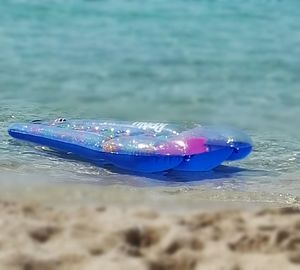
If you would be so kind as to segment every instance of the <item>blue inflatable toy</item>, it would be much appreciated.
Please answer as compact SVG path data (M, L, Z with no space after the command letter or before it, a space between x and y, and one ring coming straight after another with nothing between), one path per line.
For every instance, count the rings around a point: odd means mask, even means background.
M216 167L225 161L231 161L245 158L252 150L251 139L245 134L240 131L212 126L202 126L198 124L186 125L179 125L164 123L138 122L129 122L105 120L100 121L92 120L68 120L62 118L51 121L35 120L29 123L14 123L7 130L12 137L48 147L62 153L70 153L90 162L99 163L105 162L124 169L141 172L156 172L172 169L186 171L207 171Z

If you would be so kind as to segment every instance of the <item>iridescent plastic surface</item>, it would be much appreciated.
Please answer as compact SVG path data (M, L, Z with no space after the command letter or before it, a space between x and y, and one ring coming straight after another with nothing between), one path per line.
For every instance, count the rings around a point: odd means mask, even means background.
M105 161L116 166L129 170L144 172L151 172L162 171L171 169L193 171L205 171L213 169L226 160L235 160L244 158L251 152L252 146L251 139L243 132L231 129L212 126L202 126L198 124L182 125L163 123L117 121L105 120L67 120L63 118L50 121L35 120L30 123L17 123L10 126L8 132L12 137L52 148L63 153L71 153L84 159L95 163Z

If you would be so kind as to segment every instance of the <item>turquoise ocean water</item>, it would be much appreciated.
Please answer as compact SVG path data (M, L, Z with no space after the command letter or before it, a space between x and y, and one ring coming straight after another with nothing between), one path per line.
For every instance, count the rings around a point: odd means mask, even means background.
M196 203L200 200L220 201L300 203L300 57L300 0L252 0L248 1L202 0L147 1L129 0L65 0L0 0L0 176L2 192L20 188L20 194L42 194L43 185L47 186L44 196L52 197L93 198L106 200L135 201L143 200ZM232 164L242 169L222 168L216 172L200 174L177 175L173 173L153 176L138 176L116 171L110 168L98 168L86 163L64 159L11 140L6 133L7 127L11 122L58 117L75 118L112 118L128 120L183 121L231 125L245 130L252 136L254 143L254 152L247 160ZM190 183L179 183L183 179L195 180Z

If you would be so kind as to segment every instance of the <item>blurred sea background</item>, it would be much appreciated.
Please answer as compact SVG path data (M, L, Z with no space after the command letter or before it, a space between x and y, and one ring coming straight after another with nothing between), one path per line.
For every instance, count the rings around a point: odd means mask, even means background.
M2 197L34 197L54 202L97 201L121 204L134 204L142 202L178 208L180 206L193 207L202 202L234 202L238 204L259 203L300 204L300 133L299 129L300 105L300 0L251 0L247 1L233 0L187 0L160 1L156 0L88 0L0 0L0 192ZM193 122L208 124L230 125L244 130L252 136L254 143L254 151L248 159L207 173L195 173L179 174L172 172L150 175L135 175L108 167L102 168L83 162L65 159L10 139L6 132L9 123L59 117L72 118L111 118L127 120ZM187 183L181 180L194 180Z

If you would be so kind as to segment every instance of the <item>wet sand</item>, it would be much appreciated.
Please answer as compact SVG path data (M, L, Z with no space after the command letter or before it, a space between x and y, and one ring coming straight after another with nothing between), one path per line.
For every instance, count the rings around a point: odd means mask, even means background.
M0 269L13 270L60 270L71 269L78 270L87 269L91 270L102 269L183 270L204 269L208 270L221 269L226 270L275 269L300 269L300 208L257 209L235 210L215 210L208 212L197 210L177 214L168 212L138 207L133 208L112 206L95 205L73 206L69 205L61 206L49 206L32 202L12 201L0 201Z

